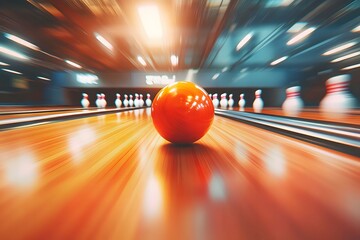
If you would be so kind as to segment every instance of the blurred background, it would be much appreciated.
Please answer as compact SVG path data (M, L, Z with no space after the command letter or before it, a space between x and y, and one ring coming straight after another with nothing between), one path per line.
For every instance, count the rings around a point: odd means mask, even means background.
M115 94L149 93L153 96L168 83L183 80L196 82L210 93L233 93L236 105L242 92L249 106L253 103L255 89L262 89L265 107L280 107L286 97L285 88L297 85L301 86L301 95L306 107L316 107L326 93L325 80L340 74L351 74L348 91L359 101L360 95L360 1L356 0L167 0L160 1L95 0L9 0L0 2L0 105L61 106L80 106L81 93L87 92L91 105L95 107L96 93L105 93L110 106L114 105Z

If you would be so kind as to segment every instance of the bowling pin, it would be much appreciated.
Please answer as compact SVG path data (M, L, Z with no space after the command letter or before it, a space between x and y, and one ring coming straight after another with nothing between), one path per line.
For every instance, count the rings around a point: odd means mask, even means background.
M149 108L151 106L152 102L152 100L150 98L150 94L147 94L146 104Z
M227 103L228 103L226 98L227 94L226 93L222 93L224 94L221 94L221 98L220 103L221 108L226 108L227 107Z
M83 107L84 108L88 108L90 104L89 100L88 99L88 95L85 93L81 94L83 95L83 99L81 100L81 104Z
M121 95L117 93L116 95L115 106L118 108L120 108L122 104L121 99L120 100Z
M264 105L263 101L261 97L262 89L261 91L260 89L255 91L255 99L253 103L253 106L254 112L259 113L261 113L263 108L263 104Z
M97 94L97 98L96 102L95 102L97 107L100 108L101 108L101 95L99 94Z
M140 93L139 106L141 107L145 106L144 105L143 95L141 94Z
M244 98L244 94L240 94L240 99L238 103L240 108L239 109L240 111L244 111L244 109L246 102Z
M124 103L124 107L128 107L129 103L128 99L128 95L125 94L124 97L125 98L123 102Z
M210 99L212 99L212 94L209 94Z
M335 113L342 114L346 113L352 109L356 107L357 102L355 98L348 92L348 87L351 76L348 73L343 75L339 75L331 78L326 81L326 93L325 97L321 100L320 105L320 110L325 113Z
M139 96L136 92L135 94L134 105L135 107L139 107Z
M105 108L107 104L107 102L105 98L105 94L102 93L101 96L101 108Z
M129 103L129 107L133 107L134 105L133 96L131 95L129 95L130 98Z
M287 114L296 116L302 109L304 104L300 96L300 92L301 88L300 86L295 86L286 89L286 93L287 97L282 106L283 111Z
M233 94L230 94L229 97L228 104L229 108L233 108L234 102L233 98Z
M219 95L215 93L214 95L213 93L213 98L212 103L213 101L214 108L218 108L219 104L219 101L217 97Z

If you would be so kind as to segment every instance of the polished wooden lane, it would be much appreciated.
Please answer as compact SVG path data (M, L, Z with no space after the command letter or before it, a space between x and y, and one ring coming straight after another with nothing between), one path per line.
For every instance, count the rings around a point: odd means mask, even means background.
M284 112L281 108L265 108L262 110L262 114L268 114L280 116L290 117L294 117L312 120L323 121L333 122L338 123L353 124L360 125L360 110L356 109L353 110L345 114L328 113L320 112L319 109L315 108L306 108L302 111L295 115L288 114ZM252 108L246 108L244 112L248 112L252 113L254 112ZM230 109L235 111L239 111L238 107Z
M130 112L125 112L0 132L0 239L360 239L360 162L357 158L302 142L224 118L216 117L213 125L208 134L195 144L181 147L169 144L159 136L153 127L149 113L144 109Z

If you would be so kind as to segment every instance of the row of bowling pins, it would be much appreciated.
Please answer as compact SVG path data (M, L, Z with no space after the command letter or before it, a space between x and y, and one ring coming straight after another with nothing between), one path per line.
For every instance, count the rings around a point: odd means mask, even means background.
M143 95L141 94L135 94L135 99L133 99L133 95L124 95L124 99L125 100L121 101L121 95L117 93L116 96L115 105L117 108L124 107L143 107L145 103L147 105L146 106L150 107L152 103L152 101L150 97L150 94L147 94L147 98L145 102L143 99ZM105 94L101 93L103 94L97 94L97 98L95 102L96 106L99 108L105 108L107 104L106 98ZM83 108L87 108L91 105L88 99L88 95L85 93L83 93L83 99L81 100L81 104Z
M342 114L347 112L356 107L358 101L352 96L348 90L348 87L350 79L351 78L349 74L344 74L329 78L326 82L326 94L320 102L319 108L321 112L327 113L331 113ZM292 115L297 115L303 108L304 104L300 96L300 86L294 86L286 89L286 93L287 97L282 106L285 113Z
M227 93L223 93L220 97L221 97L220 101L219 101L217 92L214 94L209 94L210 98L212 98L212 101L215 108L219 108L219 104L221 108L225 108L229 107L231 109L234 105L233 93L229 95L229 99L227 99ZM254 112L258 112L258 113L262 111L264 103L261 97L262 89L261 91L260 89L255 91L255 99L253 103L253 106ZM244 111L246 101L244 98L245 94L240 94L240 99L238 103L239 107L240 107L239 111Z
M340 75L331 78L326 81L326 93L325 97L321 100L319 108L321 112L335 113L342 114L347 112L352 109L356 107L357 103L356 99L349 93L348 88L350 77L349 73L348 74ZM296 115L303 109L304 105L303 101L300 96L301 86L294 86L286 89L286 98L282 105L282 108L285 113L291 115ZM234 104L233 96L231 93L228 100L226 99L227 93L221 94L221 98L220 103L217 98L217 94L212 95L214 107L216 108L220 105L221 108L232 108ZM260 90L255 91L255 99L253 103L253 107L254 111L258 113L262 111L264 103L261 97L262 90L258 89ZM244 94L240 94L240 98L239 103L240 111L244 111L244 107L246 102L244 98Z

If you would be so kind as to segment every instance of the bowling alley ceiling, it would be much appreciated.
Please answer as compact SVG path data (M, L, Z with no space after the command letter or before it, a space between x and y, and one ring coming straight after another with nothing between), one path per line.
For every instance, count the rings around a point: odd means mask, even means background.
M352 0L238 0L166 0L160 1L112 0L10 0L0 2L0 63L6 64L9 69L20 71L55 71L81 68L87 71L171 71L190 69L218 69L222 72L249 69L279 68L304 70L309 69L325 70L329 68L343 68L360 63L360 1ZM9 54L9 49L25 56L22 60ZM33 45L20 44L13 38L18 37ZM328 52L338 47L343 48L333 53ZM160 30L155 26L160 22Z

